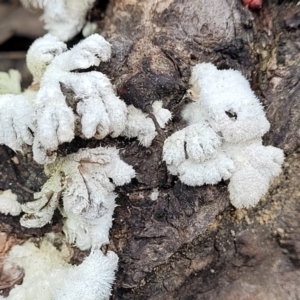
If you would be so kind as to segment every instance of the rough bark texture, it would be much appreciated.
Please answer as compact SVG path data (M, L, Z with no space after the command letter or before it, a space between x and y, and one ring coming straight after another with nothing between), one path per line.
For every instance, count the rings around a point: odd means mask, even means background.
M110 0L103 15L103 6L99 4L94 9L91 16L99 22L99 31L113 44L113 56L110 62L98 67L112 79L121 98L149 113L154 100L163 100L165 106L172 111L174 118L165 130L160 132L150 148L142 148L136 140L116 139L107 139L100 145L115 144L120 150L124 160L134 166L137 176L132 183L118 190L119 195L109 248L117 252L120 258L119 270L111 299L300 299L300 201L299 175L300 171L300 154L299 150L300 132L300 8L296 1L264 1L262 10L251 12L238 0ZM162 145L166 137L184 126L180 116L180 109L184 103L183 96L187 88L191 67L197 63L211 61L220 68L232 68L240 70L251 82L253 88L265 106L271 129L264 139L265 144L280 147L285 151L286 160L282 174L272 184L268 193L254 210L235 210L229 203L226 181L217 185L192 188L184 185L175 177L169 175L161 159ZM41 168L32 162L29 154L24 157L18 155L20 163L16 165L11 159L15 154L2 146L0 153L0 189L10 188L20 196L20 201L27 201L31 198L30 190L37 191L45 179ZM20 228L16 218L1 217L0 231L14 234L20 239L33 235L40 235L49 230L59 230L61 221L59 217L50 225L40 230L32 231ZM74 151L88 143L77 138L72 144L61 147L62 152ZM91 141L88 146L97 146L101 142Z

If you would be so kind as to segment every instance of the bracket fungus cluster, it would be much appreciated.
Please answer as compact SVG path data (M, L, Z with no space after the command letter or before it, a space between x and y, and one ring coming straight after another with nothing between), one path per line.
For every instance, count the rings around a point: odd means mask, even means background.
M197 64L193 69L190 81L191 88L189 93L193 103L188 104L183 111L183 118L187 121L188 126L167 138L163 148L163 158L166 162L170 173L178 176L183 183L192 186L200 186L204 184L215 184L223 180L230 179L229 190L231 203L238 208L254 206L267 191L271 180L280 173L282 163L284 159L283 151L275 147L262 145L262 137L270 128L262 106L250 87L249 83L237 70L219 70L213 65L209 63Z

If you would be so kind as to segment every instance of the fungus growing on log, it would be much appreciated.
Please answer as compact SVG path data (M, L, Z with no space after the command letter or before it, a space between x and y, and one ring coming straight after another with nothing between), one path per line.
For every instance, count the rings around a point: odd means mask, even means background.
M17 200L17 195L13 194L11 191L12 190L6 190L2 192L0 190L0 213L7 215L8 214L15 216L19 215L21 212L21 205Z
M41 0L20 0L23 5L28 8L38 9L42 9L43 11L42 19L45 24L44 28L51 34L57 37L63 41L67 41L74 37L78 33L80 32L86 23L86 17L87 13L92 7L95 1L96 0L59 0L55 1Z
M70 249L63 240L55 236L51 233L44 237L37 248L36 243L28 241L21 245L16 245L12 247L4 263L13 265L23 269L25 274L22 284L15 286L10 292L9 296L5 298L0 295L0 299L15 300L19 299L26 300L36 299L41 296L43 300L79 300L83 299L92 300L105 300L109 298L117 267L118 261L118 257L113 251L108 251L105 256L100 250L93 250L84 260L79 266L68 264L72 254ZM60 251L54 246L55 242L60 244Z
M183 111L183 118L187 121L188 126L167 138L163 148L163 160L166 161L169 172L174 175L178 175L182 182L191 186L200 186L204 184L215 184L223 180L230 179L229 190L231 203L238 208L254 206L267 191L271 180L279 175L284 157L282 150L271 146L263 147L261 138L270 128L262 106L250 87L249 83L240 72L233 70L219 70L213 65L209 63L197 64L193 69L190 80L191 90L187 93L192 96L193 103L188 104Z
M112 85L105 74L95 71L83 71L104 61L109 61L111 54L111 46L104 38L97 34L92 35L82 41L69 50L65 44L49 33L34 42L27 53L27 65L33 76L33 84L21 95L6 94L0 95L0 143L8 146L16 151L22 151L24 144L33 145L34 159L41 164L50 163L55 160L57 147L62 143L72 141L75 135L88 139L93 137L97 139L102 139L109 135L114 138L122 135L131 138L136 136L142 145L148 147L157 134L154 122L149 116L131 105L128 109L123 101L116 96ZM157 101L152 104L153 115L161 129L172 118L169 110L162 108L162 101ZM63 92L62 85L67 91Z
M115 206L115 199L117 196L114 192L115 186L120 186L130 182L135 175L134 169L120 159L117 149L113 148L105 148L99 147L92 149L83 149L75 153L62 158L58 158L54 163L45 165L45 172L50 178L44 185L41 191L34 194L35 201L29 202L22 205L22 210L26 213L21 219L21 225L25 227L42 227L51 221L53 215L56 208L59 208L65 219L63 229L69 242L74 244L82 250L92 248L96 249L109 242L109 230L112 225L112 217ZM62 198L62 205L59 204L60 195Z

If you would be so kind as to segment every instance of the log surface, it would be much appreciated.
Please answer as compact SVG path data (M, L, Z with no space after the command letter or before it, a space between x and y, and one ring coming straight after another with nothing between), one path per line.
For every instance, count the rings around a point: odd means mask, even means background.
M111 233L109 249L116 251L120 258L119 270L111 299L296 299L300 297L300 278L299 274L300 256L300 190L299 186L300 162L299 142L300 138L300 30L300 8L295 1L265 1L261 10L251 11L238 0L163 0L110 0L104 12L100 4L93 9L92 16L99 24L99 32L113 45L113 55L111 61L100 65L99 70L107 74L114 84L119 95L128 104L132 104L146 112L151 112L151 104L157 100L163 100L164 106L172 111L174 117L165 130L161 131L149 148L141 147L137 141L120 138L89 142L77 139L70 145L62 145L61 153L74 151L81 147L104 145L117 145L123 158L136 169L137 176L129 185L119 188L114 223ZM175 177L169 175L162 159L162 146L165 139L175 131L184 126L180 113L192 66L201 62L212 62L221 69L233 68L241 71L250 81L253 89L264 105L271 128L264 138L264 144L278 147L284 150L286 157L282 173L272 184L268 193L254 209L236 211L229 203L226 181L216 185L191 188L184 185ZM45 179L41 167L32 162L30 152L24 156L18 154L19 164L15 165L11 160L16 154L4 147L0 147L0 189L11 189L18 194L20 201L29 201L33 195L29 191L38 191ZM17 218L1 217L1 231L15 234L20 239L33 235L40 236L45 232L60 229L62 219L58 217L45 228L34 231L20 228Z

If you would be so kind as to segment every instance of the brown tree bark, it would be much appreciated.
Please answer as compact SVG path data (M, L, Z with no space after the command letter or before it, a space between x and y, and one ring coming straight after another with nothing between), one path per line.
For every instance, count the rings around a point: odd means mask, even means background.
M300 295L299 283L300 247L300 189L298 185L300 170L300 154L299 150L300 132L300 43L300 7L296 1L265 1L261 10L251 11L238 0L110 0L104 12L101 2L93 10L91 16L98 22L99 32L114 46L111 62L100 65L99 70L106 73L115 85L121 99L151 114L151 104L156 100L162 100L165 106L172 111L174 118L165 130L161 130L151 146L147 148L140 146L137 141L120 138L89 142L77 139L70 145L63 145L61 151L70 152L80 147L113 144L120 148L124 160L134 166L137 176L131 183L117 191L119 195L109 249L114 250L120 257L119 269L113 291L112 299L298 299ZM240 70L251 82L252 88L264 104L271 129L264 139L264 144L282 148L286 156L282 174L272 183L268 193L253 210L235 210L229 203L226 181L214 186L191 187L185 186L175 177L169 175L162 159L162 146L166 137L184 126L180 113L192 66L201 62L212 62L220 68L232 68ZM12 188L23 202L31 198L30 190L38 190L44 179L41 168L32 162L30 156L19 157L20 164L16 165L10 160L15 154L2 146L1 150L0 189ZM24 238L32 234L40 235L49 230L59 230L61 221L58 216L48 227L33 232L19 227L15 218L5 218L1 216L1 230ZM152 201L151 193L159 191L157 199Z

